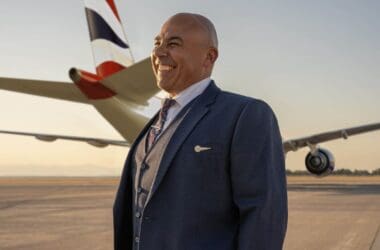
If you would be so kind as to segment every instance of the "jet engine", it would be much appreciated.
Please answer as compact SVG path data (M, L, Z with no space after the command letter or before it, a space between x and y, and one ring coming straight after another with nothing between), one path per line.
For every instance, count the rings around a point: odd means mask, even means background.
M313 174L319 176L324 176L328 175L333 171L335 166L335 162L334 157L328 150L320 148L316 148L313 152L309 152L306 157L305 160L305 164L308 171Z

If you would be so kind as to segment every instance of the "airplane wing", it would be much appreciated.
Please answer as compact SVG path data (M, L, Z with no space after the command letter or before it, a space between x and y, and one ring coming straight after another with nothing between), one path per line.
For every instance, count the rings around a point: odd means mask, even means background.
M374 123L376 124L371 124L360 126L337 130L321 133L305 137L283 141L284 152L287 153L290 151L296 151L300 148L306 147L312 145L341 138L346 139L350 136L368 132L376 130L380 130L380 123ZM115 146L119 146L128 147L131 145L127 141L115 140L100 138L83 137L60 135L39 133L21 132L14 131L0 130L0 133L7 134L17 135L30 136L34 137L39 140L50 142L54 141L58 139L80 141L85 142L93 146L100 147L105 147L110 145Z
M29 136L35 137L36 139L48 142L52 142L58 139L69 140L85 142L93 146L102 148L110 145L114 146L118 146L129 147L130 145L131 144L126 141L112 140L108 139L98 138L85 137L69 136L64 135L46 134L37 133L21 132L12 131L0 130L0 133L5 134L7 134Z
M35 95L46 97L54 98L83 103L88 103L88 100L85 96L73 83L63 82L50 81L36 80L20 79L12 78L0 78L0 89L1 89Z
M317 134L301 138L296 139L292 139L284 141L283 144L284 152L286 153L290 151L295 151L303 147L312 146L322 142L324 142L341 138L346 139L350 136L368 132L380 129L380 123L374 123L376 124L371 124L360 126L343 129L332 131Z

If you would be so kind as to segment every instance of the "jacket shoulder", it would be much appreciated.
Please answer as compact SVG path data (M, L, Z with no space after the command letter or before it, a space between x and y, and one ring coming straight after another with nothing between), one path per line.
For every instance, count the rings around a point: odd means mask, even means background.
M266 110L271 112L272 110L269 104L263 100L253 97L245 96L243 95L222 90L217 98L217 101L222 102L230 107L235 106L243 108L248 107L248 106L257 109L261 109Z

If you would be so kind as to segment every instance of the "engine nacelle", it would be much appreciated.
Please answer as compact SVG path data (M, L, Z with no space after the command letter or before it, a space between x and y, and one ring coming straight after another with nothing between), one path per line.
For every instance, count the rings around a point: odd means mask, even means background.
M324 176L328 175L334 170L335 164L334 156L327 150L325 149L318 148L313 152L309 152L306 157L305 160L305 164L308 171L313 174L319 176Z

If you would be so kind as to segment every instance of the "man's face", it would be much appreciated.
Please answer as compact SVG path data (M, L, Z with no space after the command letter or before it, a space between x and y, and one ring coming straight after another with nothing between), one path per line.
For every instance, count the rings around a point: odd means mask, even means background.
M209 76L207 58L207 53L209 49L208 44L208 38L207 33L191 21L183 18L172 18L163 25L159 34L155 39L154 44L154 48L151 55L151 59L154 73L159 87L167 92L173 97L192 84L197 82Z

